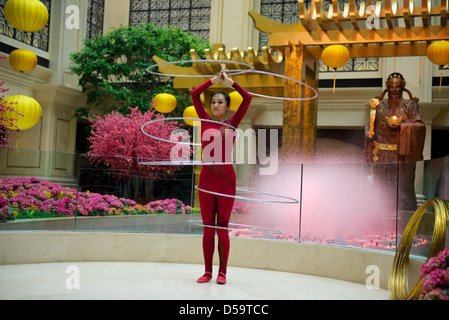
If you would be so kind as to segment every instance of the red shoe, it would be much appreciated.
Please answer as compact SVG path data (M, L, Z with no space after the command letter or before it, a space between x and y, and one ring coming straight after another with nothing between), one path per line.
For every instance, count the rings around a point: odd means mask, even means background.
M212 278L212 274L210 272L206 272L203 276L198 279L197 278L197 283L205 283L209 282Z
M226 284L226 275L224 273L220 272L219 273L216 280L217 284Z

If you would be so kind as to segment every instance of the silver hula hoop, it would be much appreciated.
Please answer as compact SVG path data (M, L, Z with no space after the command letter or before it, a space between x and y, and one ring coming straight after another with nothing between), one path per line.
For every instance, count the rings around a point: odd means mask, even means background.
M236 131L238 135L238 133L237 128L231 125L226 123L213 120L197 118L183 117L174 117L172 118L165 118L155 119L144 124L141 128L142 133L154 139L165 142L176 144L195 146L201 146L202 144L200 143L186 142L170 140L157 137L154 136L148 133L144 130L147 125L157 122L175 120L186 120L184 119L192 120L208 122L223 125L231 129Z
M314 97L300 98L278 97L260 94L249 92L251 95L263 98L280 100L293 101L303 101L316 99L318 96L318 92L313 88L309 85L301 81L287 76L266 71L259 70L255 70L254 67L249 64L242 62L238 61L226 60L183 60L181 61L166 62L162 63L153 65L147 68L147 72L157 75L161 76L172 77L178 77L197 78L212 77L218 75L223 72L222 71L214 75L183 75L165 74L157 72L151 71L148 69L160 66L169 64L184 63L206 62L227 63L232 63L247 66L251 69L239 70L228 70L224 72L230 75L237 75L251 73L264 74L282 78L286 80L292 81L304 86L308 88L314 92ZM225 85L232 89L232 87L226 84Z
M264 234L268 234L281 235L285 233L283 232L275 229L263 227L249 225L233 223L229 223L228 225L232 226L248 228L256 229L260 229L258 230L252 230L237 228L227 227L213 226L209 225L205 225L202 221L198 220L188 220L189 223L194 225L201 226L206 228L210 228L226 230L231 230L235 231L253 233Z
M214 195L226 197L243 200L274 203L287 204L295 204L299 203L299 200L292 198L289 197L272 194L256 191L246 189L237 187L236 191L246 192L250 193L257 194L274 197L284 199L289 201L272 200L266 199L262 199L246 197L234 195L225 194L211 191L203 189L196 185L195 188L200 191Z
M229 75L237 75L246 73L254 69L254 67L247 63L239 61L227 60L183 60L179 61L174 61L161 63L149 66L146 70L148 72L155 75L169 77L180 77L195 78L199 78L212 77L218 74L208 75L182 75L166 74L153 71L149 70L152 68L158 67L169 64L190 63L199 63L204 62L232 64L237 64L242 66L249 67L249 69L235 69L225 71ZM221 72L217 73L220 74Z
M314 96L313 97L303 98L297 98L279 97L271 96L249 92L247 92L253 96L255 96L263 98L280 100L293 101L303 101L316 99L318 96L318 92L313 88L309 85L299 80L279 74L258 70L252 70L247 72L248 73L254 73L270 75L282 78L291 81L295 82L304 86L308 88L314 92ZM224 84L229 88L233 89L232 87L225 83Z

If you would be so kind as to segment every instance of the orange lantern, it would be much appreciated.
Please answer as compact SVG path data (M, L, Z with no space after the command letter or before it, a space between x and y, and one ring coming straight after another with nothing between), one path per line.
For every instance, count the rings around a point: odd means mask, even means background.
M32 51L21 49L17 49L13 51L12 51L10 55L9 56L9 62L12 67L16 70L20 72L28 72L34 70L37 65L38 61L37 55L32 52Z
M430 44L426 51L427 56L431 62L437 65L442 66L449 64L449 42L444 40L441 40ZM441 92L442 78L442 72L440 76L440 81L439 92Z
M169 113L176 109L177 103L176 97L170 94L164 93L163 93L156 95L157 96L153 99L153 103L154 107L158 112L163 113Z
M236 91L234 91L229 94L230 98L230 110L233 111L237 111L239 107L243 101L243 97Z
M41 2L37 0L8 0L4 7L4 15L6 20L15 28L21 31L26 32L34 32L39 31L43 29L47 23L49 18L49 14L47 9L45 5Z
M321 58L324 64L330 68L334 68L334 76L333 91L335 94L335 90L336 78L335 73L336 69L342 67L348 63L350 57L349 50L345 46L341 45L330 45L324 49L322 53Z

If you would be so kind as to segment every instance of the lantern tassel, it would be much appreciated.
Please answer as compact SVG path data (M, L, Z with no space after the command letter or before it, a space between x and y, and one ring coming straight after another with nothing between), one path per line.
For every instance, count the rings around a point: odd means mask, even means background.
M440 93L441 93L442 79L442 74L441 72L440 77L439 92Z
M336 73L334 70L334 74L333 87L333 93L335 94L336 79Z

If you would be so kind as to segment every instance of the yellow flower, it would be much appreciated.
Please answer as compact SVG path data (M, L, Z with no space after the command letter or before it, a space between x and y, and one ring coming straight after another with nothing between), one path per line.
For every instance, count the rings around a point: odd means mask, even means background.
M8 197L10 197L8 198L16 196L19 194L14 192L15 191L10 190L8 193Z

